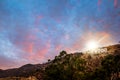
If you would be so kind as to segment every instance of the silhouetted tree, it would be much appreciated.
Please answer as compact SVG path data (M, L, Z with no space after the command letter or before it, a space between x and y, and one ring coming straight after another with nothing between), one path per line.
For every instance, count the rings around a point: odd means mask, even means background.
M49 62L52 60L48 59L48 63Z

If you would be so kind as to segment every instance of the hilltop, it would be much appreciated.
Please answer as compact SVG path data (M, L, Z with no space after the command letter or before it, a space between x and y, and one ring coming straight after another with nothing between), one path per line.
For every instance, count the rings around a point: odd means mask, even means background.
M22 78L24 80L120 80L120 44L115 44L117 45L106 46L108 47L102 47L97 49L93 51L87 50L89 51L83 52L78 52L69 54L68 55L66 51L61 51L59 55L54 58L53 60L49 60L44 64L34 64L36 65L31 64L27 64L22 66L23 67L12 69L4 70L0 70L0 75L1 79L0 80L18 80L22 80L19 78ZM31 76L33 78L28 78Z

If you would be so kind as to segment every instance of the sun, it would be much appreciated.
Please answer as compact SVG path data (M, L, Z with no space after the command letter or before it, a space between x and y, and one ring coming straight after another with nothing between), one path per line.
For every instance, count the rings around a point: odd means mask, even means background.
M88 41L88 43L86 44L86 48L89 50L93 50L97 48L98 48L98 42L94 40L92 40Z

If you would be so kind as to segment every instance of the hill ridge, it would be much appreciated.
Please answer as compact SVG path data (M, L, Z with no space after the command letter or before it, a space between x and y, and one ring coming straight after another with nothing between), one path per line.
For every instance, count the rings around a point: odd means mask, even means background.
M97 53L89 52L90 53L86 52L77 52L69 54L66 54L66 51L64 51L60 52L60 55L56 56L55 59L49 61L43 64L27 64L22 66L18 68L9 69L5 70L1 70L0 68L0 78L9 77L22 77L37 76L35 77L41 78L41 79L39 80L41 80L43 79L41 77L44 75L47 75L44 73L46 73L45 71L50 69L47 68L51 68L49 66L53 65L53 66L58 64L62 64L60 66L66 62L68 58L69 61L71 57L71 59L73 59L72 62L67 61L69 62L68 63L74 64L74 61L73 60L76 60L79 56L81 59L79 60L85 59L83 60L87 63L85 64L84 65L86 69L85 71L88 72L92 72L94 71L101 66L101 63L107 55L120 55L120 44L114 44L116 45L111 45L106 47L102 47L98 49L105 49L103 48L107 49L107 52L99 53L95 54Z

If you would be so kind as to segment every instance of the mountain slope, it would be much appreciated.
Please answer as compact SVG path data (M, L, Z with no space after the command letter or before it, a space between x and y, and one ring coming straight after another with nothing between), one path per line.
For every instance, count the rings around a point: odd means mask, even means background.
M33 75L31 74L37 70L43 69L42 68L43 65L41 64L31 65L33 64L27 64L19 68L10 69L6 70L1 70L0 73L0 77L6 77L19 76L23 76L28 77L26 76Z
M115 44L117 45L106 46L108 47L103 47L99 48L94 51L92 51L78 52L69 54L68 55L66 51L59 52L61 53L57 56L54 57L56 58L44 64L38 64L34 65L30 64L23 65L22 67L13 69L4 70L0 70L0 76L1 78L6 77L25 77L34 76L39 80L74 80L102 80L119 80L120 78L120 44Z
M48 66L45 70L45 76L46 74L45 80L120 80L120 44L116 44L118 45L113 45L105 47L100 48L95 50L83 52L78 53L68 54L64 51L60 52L60 55L55 57L55 58L50 66Z

